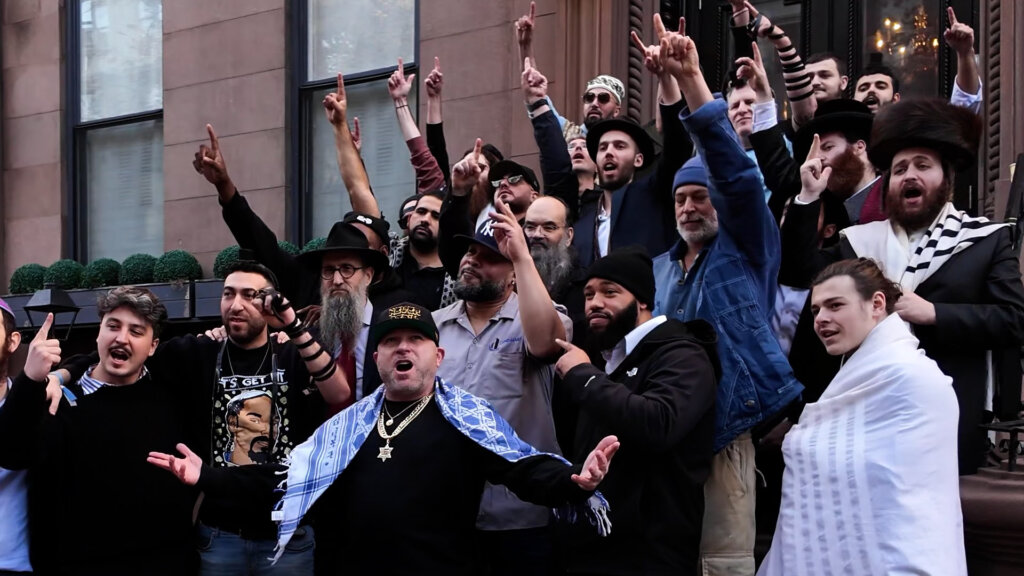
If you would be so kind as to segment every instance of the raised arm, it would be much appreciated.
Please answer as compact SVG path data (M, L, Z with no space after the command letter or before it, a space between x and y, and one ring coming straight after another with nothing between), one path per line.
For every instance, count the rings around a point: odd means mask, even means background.
M524 69L528 66L536 66L536 62L534 57L532 41L536 14L536 3L531 1L529 12L517 20L514 25L519 52L519 62L525 62Z
M759 13L748 0L743 3L748 11L749 16L757 27L756 33L758 37L767 38L775 47L781 61L788 99L791 105L793 126L795 130L812 118L816 109L816 100L812 97L813 91L810 74L806 71L804 62L800 57L795 46L782 29L772 23L765 15Z
M750 14L749 10L746 6L745 0L729 0L732 12L730 18L731 23L730 30L733 38L735 54L735 58L752 57L750 49L750 37L747 29L750 21Z
M40 457L38 453L44 419L48 413L48 403L46 399L46 389L49 370L60 361L61 354L60 341L48 337L53 322L53 313L47 317L31 342L22 373L14 379L4 404L0 408L0 453L0 467L11 470L26 469Z
M442 103L443 76L439 59L436 56L434 68L426 78L425 85L427 96L426 140L430 152L435 159L447 183L451 185L450 161L448 156L443 128Z
M980 105L982 100L980 76L975 57L974 41L975 39L974 30L966 24L958 21L953 8L948 6L947 11L949 27L944 33L944 38L946 42L955 52L957 56L957 73L955 79L955 86L951 100L953 104L966 106L976 113L980 113Z
M408 96L415 80L416 75L405 76L401 57L398 61L398 67L388 80L388 90L393 101L399 126L410 152L410 161L416 173L417 187L417 192L421 194L426 192L435 191L444 187L446 183L445 177L436 160L430 152L420 132L416 121L412 114L408 101ZM435 58L435 70L439 65L437 58Z
M469 201L473 186L480 177L482 170L479 159L482 147L482 139L476 138L473 154L457 163L453 168L453 178L451 192L446 198L442 206L439 224L439 240L438 251L444 267L449 276L457 278L459 265L464 253L460 248L461 244L454 239L455 235L465 235L472 236L475 230L473 217L469 213Z
M536 268L526 240L525 234L507 204L498 201L496 209L499 211L490 214L495 221L492 225L495 240L501 253L513 263L519 304L519 311L528 352L533 356L539 358L551 358L557 356L561 350L554 339L567 339L566 328Z
M350 198L352 209L357 212L380 216L381 212L372 192L367 174L358 150L355 145L347 120L347 100L342 73L337 73L337 92L328 93L324 98L323 103L325 114L333 129L339 171ZM401 59L398 66L401 70Z
M524 70L521 76L521 86L525 103L532 111L532 122L534 130L534 137L540 152L540 163L545 194L558 197L566 203L570 210L570 217L574 220L578 208L579 182L572 170L572 163L558 119L548 104L548 80L539 70L524 59Z

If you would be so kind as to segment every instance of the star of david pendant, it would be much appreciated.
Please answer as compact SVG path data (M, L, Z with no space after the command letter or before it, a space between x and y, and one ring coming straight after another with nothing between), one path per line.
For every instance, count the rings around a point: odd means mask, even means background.
M386 445L379 448L379 453L378 458L382 460L382 462L386 461L387 459L392 458L391 454L394 449L388 445Z

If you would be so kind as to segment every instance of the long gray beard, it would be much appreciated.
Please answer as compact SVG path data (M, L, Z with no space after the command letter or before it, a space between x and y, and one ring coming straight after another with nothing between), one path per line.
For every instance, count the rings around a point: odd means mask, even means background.
M570 283L575 269L575 259L572 247L560 243L550 248L540 245L531 246L531 255L540 276L551 297L560 296Z
M340 343L344 348L351 348L362 329L365 303L362 299L349 292L343 292L336 295L324 295L321 302L322 307L319 323L321 338L327 343L336 346Z

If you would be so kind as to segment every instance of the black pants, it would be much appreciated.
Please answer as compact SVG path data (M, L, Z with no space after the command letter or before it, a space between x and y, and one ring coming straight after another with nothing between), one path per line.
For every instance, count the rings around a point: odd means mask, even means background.
M552 542L552 533L549 527L500 531L487 531L479 530L475 532L479 573L483 576L513 576L530 575L547 576L553 573Z

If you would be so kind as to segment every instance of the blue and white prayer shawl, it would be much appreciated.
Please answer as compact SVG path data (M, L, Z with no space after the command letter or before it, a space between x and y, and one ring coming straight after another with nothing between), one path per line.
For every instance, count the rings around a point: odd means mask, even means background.
M374 393L332 417L318 428L309 439L291 451L288 465L285 494L277 505L274 518L280 520L278 541L274 562L280 557L302 518L313 504L345 469L374 429L383 404L385 390L382 385ZM481 446L511 462L538 455L550 456L570 465L568 461L557 455L540 452L519 438L510 424L503 419L487 401L449 384L437 377L435 383L435 401L446 420L466 436ZM554 512L559 519L574 523L581 511L602 537L610 533L611 524L607 517L608 503L600 493L595 491L585 504L567 505Z

